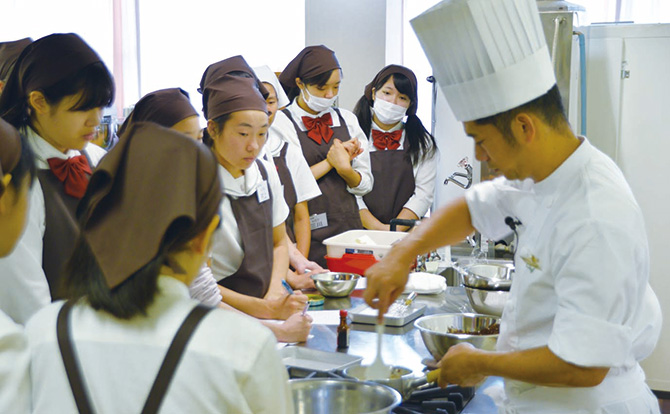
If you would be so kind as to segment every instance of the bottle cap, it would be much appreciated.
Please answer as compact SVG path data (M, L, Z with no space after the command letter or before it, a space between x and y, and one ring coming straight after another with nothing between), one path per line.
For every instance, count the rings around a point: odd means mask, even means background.
M340 317L346 317L348 314L347 310L343 309L341 309L339 315L340 313Z

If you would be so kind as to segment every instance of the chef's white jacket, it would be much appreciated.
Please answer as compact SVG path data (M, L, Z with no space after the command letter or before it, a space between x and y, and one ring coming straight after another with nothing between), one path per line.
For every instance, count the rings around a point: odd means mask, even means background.
M293 413L292 400L286 370L275 348L276 342L271 332L251 317L220 309L214 309L202 320L188 344L170 385L161 408L161 414L206 413ZM71 325L76 352L95 412L99 414L137 413L141 411L166 352L177 330L197 301L189 298L187 286L171 277L161 276L159 280L159 293L146 316L138 316L126 321L81 304L74 308L71 315ZM56 319L63 302L56 302L39 311L27 324L26 331L31 354L31 372L33 413L78 413L65 372L56 337Z
M265 184L257 164L254 162L251 167L246 169L241 177L235 178L222 166L218 167L219 175L221 179L225 195L222 200L220 208L221 224L215 231L213 235L211 258L211 268L215 278L218 281L233 274L239 269L245 253L242 244L241 236L238 225L233 213L229 197L237 198L247 196L257 196L257 188L266 184L272 195L273 228L285 222L288 215L288 207L284 199L282 186L275 166L267 161L259 159L267 171L268 179Z
M0 311L0 413L26 414L30 412L30 391L29 370L30 354L22 326L15 323L6 315Z
M47 280L42 268L43 240L45 229L45 208L44 195L39 182L36 177L31 188L30 201L25 230L12 253L4 258L0 258L0 278L4 286L0 290L0 309L13 319L16 323L24 324L37 310L51 302L50 292ZM35 155L37 169L50 169L46 159L53 158L67 159L82 154L76 150L70 150L66 153L61 152L48 143L28 127L23 131L31 148ZM87 144L86 149L93 169L102 157L106 154L105 150L93 144Z
M281 134L277 133L271 126L268 132L268 137L265 146L269 157L275 157L280 156L284 143L287 143L286 162L288 168L294 185L297 199L297 203L308 201L321 195L320 189L302 153L301 147L293 142L287 141L283 139ZM280 118L286 118L286 121L290 122L283 112L279 111L275 114L275 119Z
M613 161L581 138L582 142L575 152L548 177L540 182L508 180L501 178L475 186L465 194L474 227L486 236L498 241L512 231L504 223L507 216L522 222L517 227L519 238L515 259L515 274L510 296L504 309L497 347L501 351L516 351L546 346L560 358L575 365L589 367L611 367L602 384L589 388L562 388L537 386L517 381L505 380L508 413L619 413L642 414L658 412L658 404L645 382L645 376L638 362L652 352L660 333L661 315L657 300L648 284L649 270L649 252L643 216L623 175Z
M413 166L413 173L415 181L415 188L414 193L405 204L404 207L415 213L419 218L423 217L427 213L433 202L438 158L438 151L435 147L435 153L430 158L426 158ZM372 121L371 129L386 132L393 132L400 129L403 130L401 138L399 142L400 146L398 149L403 151L406 133L404 127L404 123L400 122L388 131L384 131L378 127L376 123ZM356 196L359 209L369 209L361 196ZM369 146L370 153L377 151L377 148L372 144L372 140L370 137ZM390 175L394 171L388 171Z
M370 163L369 146L367 138L361 129L356 116L351 112L342 108L338 108L346 124L349 134L352 139L357 138L363 150L362 153L352 160L352 168L360 174L361 180L358 186L354 188L347 187L347 191L352 194L363 196L372 190L373 182ZM333 123L332 127L340 127L340 119L333 107L316 115L311 114L302 109L295 100L286 107L290 112L293 119L302 131L307 130L302 120L303 115L314 118L330 113ZM292 142L301 148L301 144L294 126L290 119L286 116L277 116L274 121L271 127L274 133L279 134L281 138L289 142ZM332 139L338 138L335 134Z

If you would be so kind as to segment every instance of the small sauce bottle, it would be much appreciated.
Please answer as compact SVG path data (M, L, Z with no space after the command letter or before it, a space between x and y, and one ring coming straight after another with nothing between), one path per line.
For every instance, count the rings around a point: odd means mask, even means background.
M348 313L347 310L342 309L340 312L340 323L337 328L337 348L349 348L349 330L350 328L347 322L347 317Z

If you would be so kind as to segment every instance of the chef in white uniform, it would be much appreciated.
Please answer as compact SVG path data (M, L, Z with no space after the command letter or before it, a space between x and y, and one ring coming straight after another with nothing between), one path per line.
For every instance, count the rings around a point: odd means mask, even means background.
M433 67L438 82L458 120L464 122L465 131L474 141L477 158L505 176L473 187L464 197L435 213L430 220L395 246L381 263L369 269L365 300L384 310L405 285L410 258L445 244L456 243L476 229L489 238L498 239L515 231L518 235L514 281L502 318L501 331L495 352L480 351L465 343L451 348L439 363L442 370L440 384L474 385L489 375L505 377L506 398L499 410L508 413L659 413L658 403L647 385L639 362L651 353L660 333L661 314L658 302L649 285L649 252L642 214L624 177L613 161L591 145L585 137L575 137L564 114L535 0L460 0L443 2L411 21Z

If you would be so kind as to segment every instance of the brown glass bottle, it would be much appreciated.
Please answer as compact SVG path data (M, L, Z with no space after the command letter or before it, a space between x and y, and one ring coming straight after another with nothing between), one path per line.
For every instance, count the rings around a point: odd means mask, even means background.
M347 322L347 317L348 313L347 310L342 309L340 312L340 323L337 328L337 348L349 348L349 330L350 328Z

